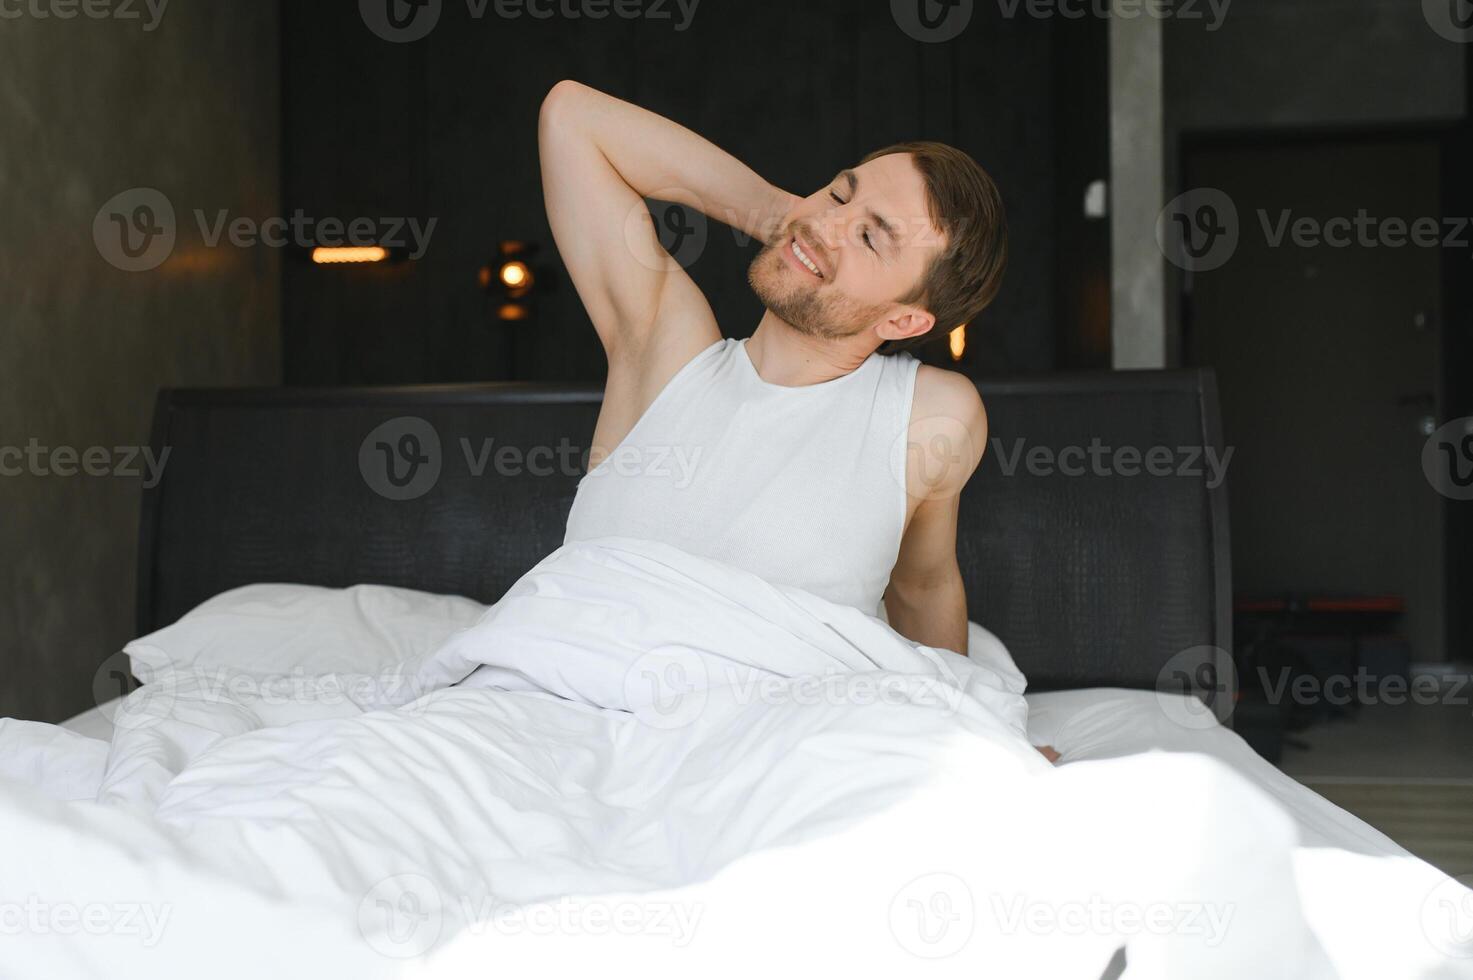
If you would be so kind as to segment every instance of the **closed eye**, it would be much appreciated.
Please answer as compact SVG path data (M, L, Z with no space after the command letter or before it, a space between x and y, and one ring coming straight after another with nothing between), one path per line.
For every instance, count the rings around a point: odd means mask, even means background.
M867 228L862 232L862 238L866 246L878 256L878 251L873 243L871 237ZM841 206L847 203L837 192L831 189L828 194L834 202Z

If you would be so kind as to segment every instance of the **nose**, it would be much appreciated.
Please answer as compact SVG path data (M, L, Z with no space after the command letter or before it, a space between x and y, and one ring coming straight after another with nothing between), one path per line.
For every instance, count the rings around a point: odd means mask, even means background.
M835 205L820 216L811 231L820 243L827 249L831 251L841 247L845 241L848 220L840 205Z

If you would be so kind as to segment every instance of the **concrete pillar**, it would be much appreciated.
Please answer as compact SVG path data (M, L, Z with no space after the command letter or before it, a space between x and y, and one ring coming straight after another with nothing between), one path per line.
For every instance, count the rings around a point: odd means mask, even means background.
M1127 1L1109 22L1109 64L1111 172L1110 189L1112 281L1111 298L1112 362L1115 369L1164 367L1167 359L1165 260L1156 242L1155 223L1165 200L1164 171L1165 147L1162 76L1162 20L1144 13L1140 4Z

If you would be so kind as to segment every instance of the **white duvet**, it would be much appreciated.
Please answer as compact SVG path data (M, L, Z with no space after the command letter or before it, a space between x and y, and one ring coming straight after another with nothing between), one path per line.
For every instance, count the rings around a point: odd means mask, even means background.
M1026 740L1026 703L1001 675L955 654L910 643L873 617L664 545L612 537L563 547L539 564L473 626L404 661L353 698L311 696L263 697L257 678L228 683L159 663L122 716L112 745L32 722L0 722L3 785L0 971L5 976L512 976L556 976L579 968L601 976L986 976L1096 979L1123 945L1127 977L1331 977L1353 959L1299 897L1295 823L1267 796L1211 757L1158 753L1051 768ZM1473 949L1459 927L1473 897L1452 882L1396 872L1364 896L1410 977L1463 976Z

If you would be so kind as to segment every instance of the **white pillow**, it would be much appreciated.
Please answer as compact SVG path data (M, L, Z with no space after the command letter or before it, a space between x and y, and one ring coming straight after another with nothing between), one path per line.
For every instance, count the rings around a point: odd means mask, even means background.
M292 584L254 584L227 591L202 603L172 625L132 641L125 648L134 675L149 684L167 679L217 687L234 683L250 698L263 683L289 687L294 680L322 683L413 674L413 666L435 652L452 634L475 623L488 607L472 600L380 585L359 585L344 589ZM368 691L363 698L378 703L387 692Z
M405 701L408 693L390 689L398 679L415 682L418 668L454 634L475 624L489 607L469 599L381 585L359 585L344 589L276 583L248 585L219 594L191 610L176 623L130 642L125 648L133 674L146 683L187 681L248 701L273 698L299 682L343 687L345 697L363 707ZM995 672L1010 693L1022 695L1027 681L1000 640L976 622L968 622L968 659ZM878 617L889 624L883 602Z

